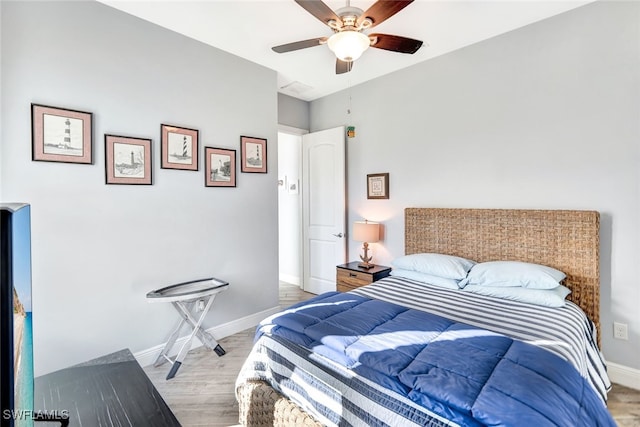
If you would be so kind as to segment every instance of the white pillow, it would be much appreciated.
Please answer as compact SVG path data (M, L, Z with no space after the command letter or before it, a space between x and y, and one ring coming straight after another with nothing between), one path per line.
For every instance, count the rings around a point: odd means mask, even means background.
M440 277L427 274L416 271L400 269L393 269L390 274L392 276L405 278L419 282L424 283L430 284L441 287L449 289L453 289L457 290L461 288L459 288L457 280Z
M550 267L537 264L513 261L492 261L476 264L469 272L467 278L460 283L460 287L464 287L468 285L474 285L496 287L520 287L534 289L552 289L557 287L560 283L566 277L565 273Z
M434 276L451 279L458 280L464 279L475 262L461 257L442 254L430 253L419 253L398 257L392 263L392 267L405 270L416 271Z
M532 289L520 287L497 287L474 285L468 285L464 287L463 291L494 297L523 302L538 305L550 307L561 307L565 305L565 298L572 292L562 284L553 289Z

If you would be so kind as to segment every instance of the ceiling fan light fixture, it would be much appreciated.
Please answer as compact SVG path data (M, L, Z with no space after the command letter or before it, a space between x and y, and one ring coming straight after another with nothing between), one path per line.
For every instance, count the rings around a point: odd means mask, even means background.
M329 47L334 53L339 60L347 62L354 61L359 58L362 54L370 45L370 39L365 35L357 31L350 30L346 30L334 34L328 39L327 43Z

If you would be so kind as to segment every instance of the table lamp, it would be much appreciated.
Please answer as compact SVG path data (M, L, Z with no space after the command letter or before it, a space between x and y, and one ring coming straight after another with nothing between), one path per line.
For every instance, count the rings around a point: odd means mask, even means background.
M357 266L368 269L374 267L374 264L370 263L372 257L368 256L368 244L376 242L379 240L379 223L364 221L358 221L354 222L353 237L355 241L363 242L364 255L360 256L362 262Z

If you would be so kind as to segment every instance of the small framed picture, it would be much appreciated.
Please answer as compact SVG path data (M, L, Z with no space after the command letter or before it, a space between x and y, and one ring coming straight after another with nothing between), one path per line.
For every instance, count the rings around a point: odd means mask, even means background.
M265 139L245 136L241 136L241 171L248 173L267 173L267 140Z
M236 150L210 147L205 147L205 187L236 187Z
M92 153L92 113L36 104L31 104L32 126L32 161L45 161L69 163L93 164Z
M174 169L198 171L198 154L199 134L198 130L174 126L165 124L161 124L161 168L168 169Z
M106 184L152 185L152 158L151 151L152 139L147 139L105 134L105 160Z
M367 174L367 199L389 199L389 173L380 173L376 174Z

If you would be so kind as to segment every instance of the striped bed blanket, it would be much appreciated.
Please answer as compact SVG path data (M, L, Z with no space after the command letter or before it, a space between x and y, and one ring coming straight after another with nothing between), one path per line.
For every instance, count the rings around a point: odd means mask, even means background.
M457 321L503 334L547 349L571 363L586 380L591 383L604 402L611 385L603 356L597 346L596 327L577 305L569 301L561 308L546 307L448 289L412 281L404 278L388 277L368 286L358 288L353 293L402 305L442 316Z
M296 312L302 308L313 311L313 318L336 315L327 311L342 309L336 306L365 302L377 312L397 312L391 318L407 310L422 325L430 312L440 325L446 319L446 333L461 333L456 329L477 328L495 332L493 339L514 338L526 348L532 344L549 350L536 355L532 360L545 360L544 366L559 363L555 370L571 377L569 390L582 383L587 385L567 393L579 396L577 400L556 405L561 411L545 420L547 409L537 410L543 414L540 425L568 425L562 419L571 419L564 408L574 406L597 412L586 415L587 419L594 419L593 425L610 425L603 401L610 386L602 358L596 346L593 327L578 307L570 303L561 309L551 309L428 286L405 279L390 277L347 294L326 294L292 307L261 322L256 335L257 341L238 378L237 385L249 380L264 380L326 425L474 425L493 424L497 419L504 425L517 425L518 415L509 422L508 411L501 412L506 400L502 398L496 408L488 407L486 418L475 419L483 410L475 401L460 402L460 398L496 387L482 386L472 393L465 391L456 396L444 387L432 386L433 379L423 382L419 373L416 378L406 377L407 368L399 368L402 374L385 375L380 373L394 368L398 363L415 363L411 356L404 362L397 360L398 351L387 352L390 359L381 362L366 358L367 337L355 344L342 332L333 333L324 326L320 327ZM351 317L348 312L340 315L349 320L349 332L358 327L363 310ZM461 354L445 355L442 360L457 369L456 363L448 360ZM474 416L466 415L464 407L474 405ZM422 333L405 326L401 333ZM423 388L428 394L416 396L414 390ZM532 406L547 405L548 396ZM445 396L453 399L454 403L441 404ZM473 366L470 370L473 378L478 368ZM473 365L468 358L462 365ZM499 372L488 376L499 378ZM499 386L509 386L509 380ZM370 326L361 324L365 331ZM558 395L568 394L562 390Z

